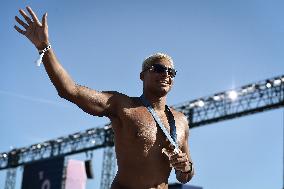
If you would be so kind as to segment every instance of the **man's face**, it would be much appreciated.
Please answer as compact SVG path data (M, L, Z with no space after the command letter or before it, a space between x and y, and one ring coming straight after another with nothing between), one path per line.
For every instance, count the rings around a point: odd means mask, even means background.
M143 80L144 84L144 88L145 90L149 90L150 92L160 96L164 96L165 95L170 91L173 84L174 78L174 74L173 70L170 70L173 68L171 63L167 60L165 59L161 59L156 62L149 68L143 72L142 71L141 79Z

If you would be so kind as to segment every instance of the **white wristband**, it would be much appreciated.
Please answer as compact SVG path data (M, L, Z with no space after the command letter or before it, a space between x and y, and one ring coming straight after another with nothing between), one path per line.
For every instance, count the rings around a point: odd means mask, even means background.
M40 66L41 62L42 64L42 59L46 51L47 51L51 48L51 44L50 43L47 47L42 50L39 51L40 54L39 57L35 62L37 66Z

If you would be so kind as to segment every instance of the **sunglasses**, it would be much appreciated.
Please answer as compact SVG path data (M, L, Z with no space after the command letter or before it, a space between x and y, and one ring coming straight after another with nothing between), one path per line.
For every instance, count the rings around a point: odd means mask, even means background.
M175 69L167 67L163 65L159 64L153 64L149 69L150 71L161 74L163 73L167 73L171 78L174 78L176 75L177 71Z

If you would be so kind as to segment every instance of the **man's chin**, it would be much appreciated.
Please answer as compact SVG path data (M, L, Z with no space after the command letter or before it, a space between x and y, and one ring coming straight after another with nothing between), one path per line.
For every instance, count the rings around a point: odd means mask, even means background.
M160 97L165 96L170 92L170 88L160 88L159 92L158 90L159 96L162 96Z

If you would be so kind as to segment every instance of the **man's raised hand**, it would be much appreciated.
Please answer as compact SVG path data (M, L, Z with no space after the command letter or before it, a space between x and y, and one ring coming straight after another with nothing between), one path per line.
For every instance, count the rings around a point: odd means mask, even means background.
M44 14L42 18L42 23L40 23L36 15L30 7L26 7L27 11L29 12L30 16L28 16L24 10L20 9L19 11L21 15L22 15L26 22L22 20L17 16L15 16L15 19L25 30L20 29L19 27L15 25L14 27L17 31L23 35L25 35L35 46L38 50L42 50L43 49L49 44L48 37L47 15L47 13Z

